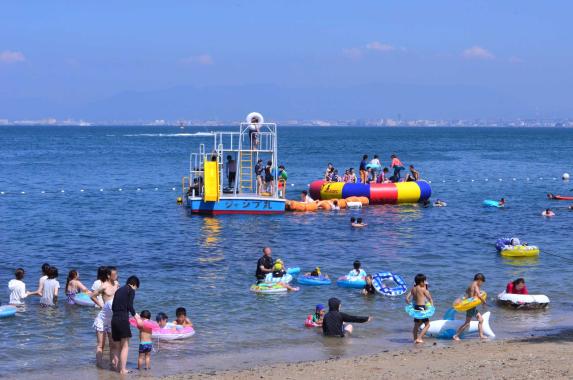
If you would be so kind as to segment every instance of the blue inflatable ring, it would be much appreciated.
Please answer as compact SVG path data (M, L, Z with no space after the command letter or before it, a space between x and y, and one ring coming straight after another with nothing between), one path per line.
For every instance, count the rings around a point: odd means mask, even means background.
M373 285L376 290L380 293L386 296L399 296L403 294L407 291L407 286L404 280L400 275L390 272L379 272L373 276ZM395 285L390 287L387 283L392 281Z
M323 275L315 276L306 275L302 275L297 277L297 282L301 285L316 286L329 285L331 284L331 280Z
M416 319L424 319L429 318L433 316L435 312L435 307L432 305L426 305L426 310L415 310L413 304L408 304L405 308L406 313L410 316Z
M342 276L337 281L337 285L341 287L346 288L363 289L366 284L366 282L363 277L357 277L359 276L354 277Z
M5 318L13 316L16 314L17 309L15 306L9 305L2 305L4 306L0 306L0 318Z

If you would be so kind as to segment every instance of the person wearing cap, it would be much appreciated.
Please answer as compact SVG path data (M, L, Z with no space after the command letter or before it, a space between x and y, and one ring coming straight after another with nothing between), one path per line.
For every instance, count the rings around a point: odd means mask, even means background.
M316 304L315 312L312 316L312 323L316 324L317 328L323 325L323 322L324 316L326 312L324 305L320 304Z
M336 298L330 298L328 301L329 311L324 315L322 327L323 327L323 336L329 336L344 337L346 333L351 334L353 330L353 326L348 322L361 323L365 323L371 321L372 317L355 316L340 312L341 301Z

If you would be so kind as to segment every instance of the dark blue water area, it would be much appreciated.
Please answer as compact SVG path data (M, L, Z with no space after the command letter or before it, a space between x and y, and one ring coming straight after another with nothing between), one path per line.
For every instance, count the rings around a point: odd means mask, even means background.
M561 181L563 172L573 172L573 129L454 128L357 128L279 127L279 162L286 165L289 175L287 197L295 200L311 181L320 177L329 161L342 171L348 167L357 168L362 154L378 154L388 164L390 154L397 153L405 164L413 164L432 185L433 199L440 198L449 204L444 208L424 208L417 205L373 206L357 211L294 213L276 216L192 216L175 202L189 167L189 155L212 140L203 134L213 128L129 127L0 127L0 266L1 302L8 302L7 284L17 267L25 268L27 288L35 290L43 262L58 266L63 287L68 269L77 269L84 283L91 287L98 265L117 265L121 281L136 273L143 283L136 296L136 310L164 311L172 318L176 307L185 306L198 331L192 339L160 346L153 359L158 371L237 366L240 361L280 361L288 351L303 359L356 354L410 344L411 319L403 312L404 300L381 297L363 298L357 291L331 287L302 287L301 292L272 296L255 295L248 290L254 279L255 264L264 245L272 246L275 257L308 271L317 265L334 279L350 270L354 260L359 258L368 272L395 271L411 282L416 272L427 274L440 316L461 295L477 271L486 274L485 289L493 299L512 278L525 277L531 293L547 294L552 304L546 311L512 311L492 305L492 328L500 338L527 335L532 331L552 329L570 323L573 306L567 285L573 273L571 235L573 213L566 208L572 202L547 201L546 192L573 195L573 183ZM0 374L13 375L30 370L30 376L58 368L93 368L95 335L91 327L97 310L67 306L61 299L57 308L40 308L36 296L12 319L0 319ZM353 337L334 343L303 327L304 320L317 303L325 303L333 295L341 299L345 311L375 317L372 323L356 327ZM513 235L542 248L539 259L501 259L494 247L496 238ZM506 209L483 208L483 199L507 198ZM349 217L361 216L369 225L360 231L349 228ZM542 209L552 207L557 215L551 219L541 217ZM133 339L131 361L134 357L137 339Z

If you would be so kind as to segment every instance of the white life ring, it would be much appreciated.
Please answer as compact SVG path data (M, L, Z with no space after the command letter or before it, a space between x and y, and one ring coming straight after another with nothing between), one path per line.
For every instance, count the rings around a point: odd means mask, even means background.
M246 120L246 121L249 125L250 130L256 130L259 125L264 123L264 120L263 115L257 112L252 112L247 115Z

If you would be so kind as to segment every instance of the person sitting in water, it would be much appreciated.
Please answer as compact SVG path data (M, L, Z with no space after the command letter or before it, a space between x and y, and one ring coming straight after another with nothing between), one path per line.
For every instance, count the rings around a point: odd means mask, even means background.
M420 173L415 169L413 165L410 165L409 167L410 173L407 174L406 179L407 182L416 181L418 181L420 178Z
M366 272L362 269L361 268L361 263L359 260L355 260L353 264L353 268L347 275L347 277L357 277L364 278L367 276Z
M331 209L332 211L336 211L340 210L340 205L339 207L338 199L337 201L336 199L331 202Z
M526 286L525 281L523 278L517 278L517 279L508 283L506 287L506 293L511 294L518 294L525 295L529 294Z
M315 312L312 316L312 321L316 326L320 327L324 324L323 323L324 316L326 312L324 306L325 305L319 304L315 306Z
M447 203L442 200L438 199L433 203L434 207L446 207L447 205Z
M506 202L505 199L506 198L500 198L502 199L498 202L498 206L500 207L504 207Z
M350 222L351 222L351 226L355 228L361 228L367 226L367 224L363 223L362 218L357 218L351 217Z
M178 307L176 310L176 318L173 323L175 325L186 327L191 327L193 326L191 321L187 317L187 313L185 308L183 307Z
M70 270L68 275L66 284L65 293L67 297L67 302L72 305L75 304L74 298L76 294L81 292L88 293L91 297L91 293L83 283L79 280L79 275L77 270Z
M364 287L361 292L362 295L371 295L376 293L376 291L373 285L373 279L372 275L368 274L365 278L366 283Z
M273 267L272 278L282 278L286 276L287 274L286 270L284 270L284 266L281 260L279 258ZM297 291L300 289L297 287L293 287L286 282L280 281L279 284L284 287L288 289L286 290L293 291Z
M330 298L328 302L329 308L329 312L324 315L322 327L323 327L323 336L329 336L344 337L346 333L351 334L353 330L353 326L348 322L361 323L365 323L372 320L372 316L365 317L359 316L355 316L340 312L341 302L338 298Z
M157 312L156 319L155 317L157 323L160 328L168 328L168 318L167 314L163 312L159 312L158 314Z
M313 271L309 272L306 272L304 275L306 276L317 277L321 276L326 279L327 279L330 277L326 274L322 274L321 271L320 267L316 267Z
M550 208L547 208L546 210L542 212L542 216L548 217L552 217L556 215L555 214Z
M307 194L309 193L305 190L304 189L301 193L301 202L304 203L312 203L315 201Z
M268 246L263 248L263 256L258 259L256 273L257 283L264 282L266 275L273 272L274 262L272 255L272 249Z

